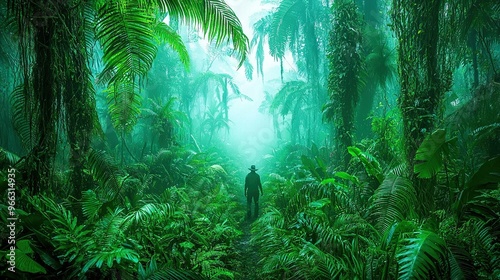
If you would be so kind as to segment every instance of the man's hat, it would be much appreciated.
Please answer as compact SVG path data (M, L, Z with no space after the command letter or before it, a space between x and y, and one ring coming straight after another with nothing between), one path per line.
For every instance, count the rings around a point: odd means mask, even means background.
M252 166L248 169L252 171L256 171L259 170L255 168L255 165L250 165Z

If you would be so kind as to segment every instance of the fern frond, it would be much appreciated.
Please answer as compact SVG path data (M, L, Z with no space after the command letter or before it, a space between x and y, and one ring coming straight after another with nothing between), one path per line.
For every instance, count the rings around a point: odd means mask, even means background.
M109 210L109 213L97 222L94 229L93 235L94 241L96 246L102 250L108 250L116 247L123 242L124 238L124 230L122 225L124 224L124 218L122 213L123 209L118 208L113 211Z
M120 190L121 189L120 178L123 175L116 165L111 157L104 152L92 149L89 153L87 164L87 168L94 179L99 185L99 190L103 192L105 197L109 200L113 199Z
M433 274L435 276L439 275L439 263L446 257L446 245L443 239L435 233L430 231L421 230L414 233L415 237L406 239L407 244L402 248L397 256L399 265L399 277L402 279L431 279Z
M97 216L103 205L103 202L99 201L95 192L91 190L83 191L81 205L82 203L82 210L84 217L85 217L90 220Z
M372 215L374 215L376 220L376 226L381 232L385 232L394 222L399 222L405 220L405 218L412 214L412 210L417 201L416 193L410 181L404 178L392 175L389 175L375 192L372 198L373 199L372 208Z
M14 89L11 95L12 119L13 126L15 130L20 138L23 147L29 152L36 144L38 140L37 130L36 132L37 115L35 107L30 97L30 89L25 86L26 85L21 84Z

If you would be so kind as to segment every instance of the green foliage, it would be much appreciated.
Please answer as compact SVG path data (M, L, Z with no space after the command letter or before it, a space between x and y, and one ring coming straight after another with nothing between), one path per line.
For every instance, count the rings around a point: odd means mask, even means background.
M439 172L443 165L443 157L448 155L451 143L454 140L446 140L446 135L445 130L441 129L435 131L426 138L422 143L416 152L415 159L417 162L414 166L414 172L417 173L419 178L430 178Z
M413 206L417 201L415 191L410 180L401 177L392 175L388 175L384 180L373 196L372 213L375 217L376 225L380 232L384 232L392 225L396 222L404 221L407 218L412 216L413 212Z
M379 162L372 156L368 153L362 151L358 148L353 146L349 146L351 147L348 147L348 151L352 156L357 158L363 165L368 175L372 176L377 179L378 183L382 183L384 179L384 175L380 166Z
M45 275L47 272L45 268L31 257L34 252L31 246L31 240L18 240L15 246L17 247L15 251L15 267L18 271L31 273L34 274L40 273ZM6 253L4 254L1 255L6 255Z
M431 231L421 230L412 234L415 236L405 239L406 244L397 255L400 267L399 272L399 277L402 279L429 279L430 275L439 275L440 267L440 262L442 262L446 256L446 245L443 239L438 235Z

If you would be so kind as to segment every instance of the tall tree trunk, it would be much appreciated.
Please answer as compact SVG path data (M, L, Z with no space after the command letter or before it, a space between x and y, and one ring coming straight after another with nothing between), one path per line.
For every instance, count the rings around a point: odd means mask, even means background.
M330 65L330 72L328 78L328 88L330 96L330 100L327 118L332 119L337 132L336 151L337 159L341 168L346 170L350 157L346 149L353 144L354 120L354 114L359 97L359 91L358 86L360 73L362 65L361 52L361 30L362 22L356 4L351 0L336 2L333 7L333 27L330 33L330 41L328 57Z
M77 198L81 198L81 191L88 183L92 181L88 174L84 173L84 168L90 148L90 139L93 129L95 109L95 103L93 97L93 88L89 79L90 75L86 47L85 28L87 23L84 14L84 2L82 1L77 6L70 8L68 3L61 2L59 6L60 16L64 23L67 29L61 29L60 36L64 38L61 43L65 45L58 48L59 55L62 59L61 64L65 64L64 79L63 98L65 110L66 124L66 132L70 148L70 157L69 161L71 170L70 181L73 196Z
M414 173L415 157L416 152L425 137L434 130L438 121L442 119L441 103L445 93L450 86L451 72L447 70L446 37L452 35L440 33L440 29L445 30L444 23L440 20L444 13L443 11L444 1L440 0L393 0L392 15L393 27L399 42L398 51L398 61L401 89L398 105L401 111L403 122L403 139L405 146L405 158L409 172L415 185L421 204L421 212L433 211L433 193L432 182L419 180Z
M57 121L58 123L59 102L55 85L54 66L55 57L52 46L57 43L54 35L56 28L55 20L51 15L34 12L33 18L34 28L34 61L32 70L33 74L32 82L30 76L25 77L25 84L33 82L33 92L30 94L29 86L25 86L25 95L32 95L33 93L37 108L33 114L37 114L35 127L38 135L37 145L31 150L27 158L27 186L31 194L35 194L50 187L50 183L53 169L53 160L55 155L57 135L55 129ZM44 1L39 1L40 6L44 6Z

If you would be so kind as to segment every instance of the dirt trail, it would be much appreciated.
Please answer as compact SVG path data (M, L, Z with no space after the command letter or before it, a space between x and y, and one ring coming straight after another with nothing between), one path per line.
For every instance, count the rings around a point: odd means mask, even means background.
M240 267L238 271L240 275L237 276L237 279L246 280L251 280L258 279L257 271L259 267L258 263L259 259L258 253L254 247L250 245L251 235L251 227L255 219L245 220L240 224L243 234L241 238L235 245L239 255L240 261Z

